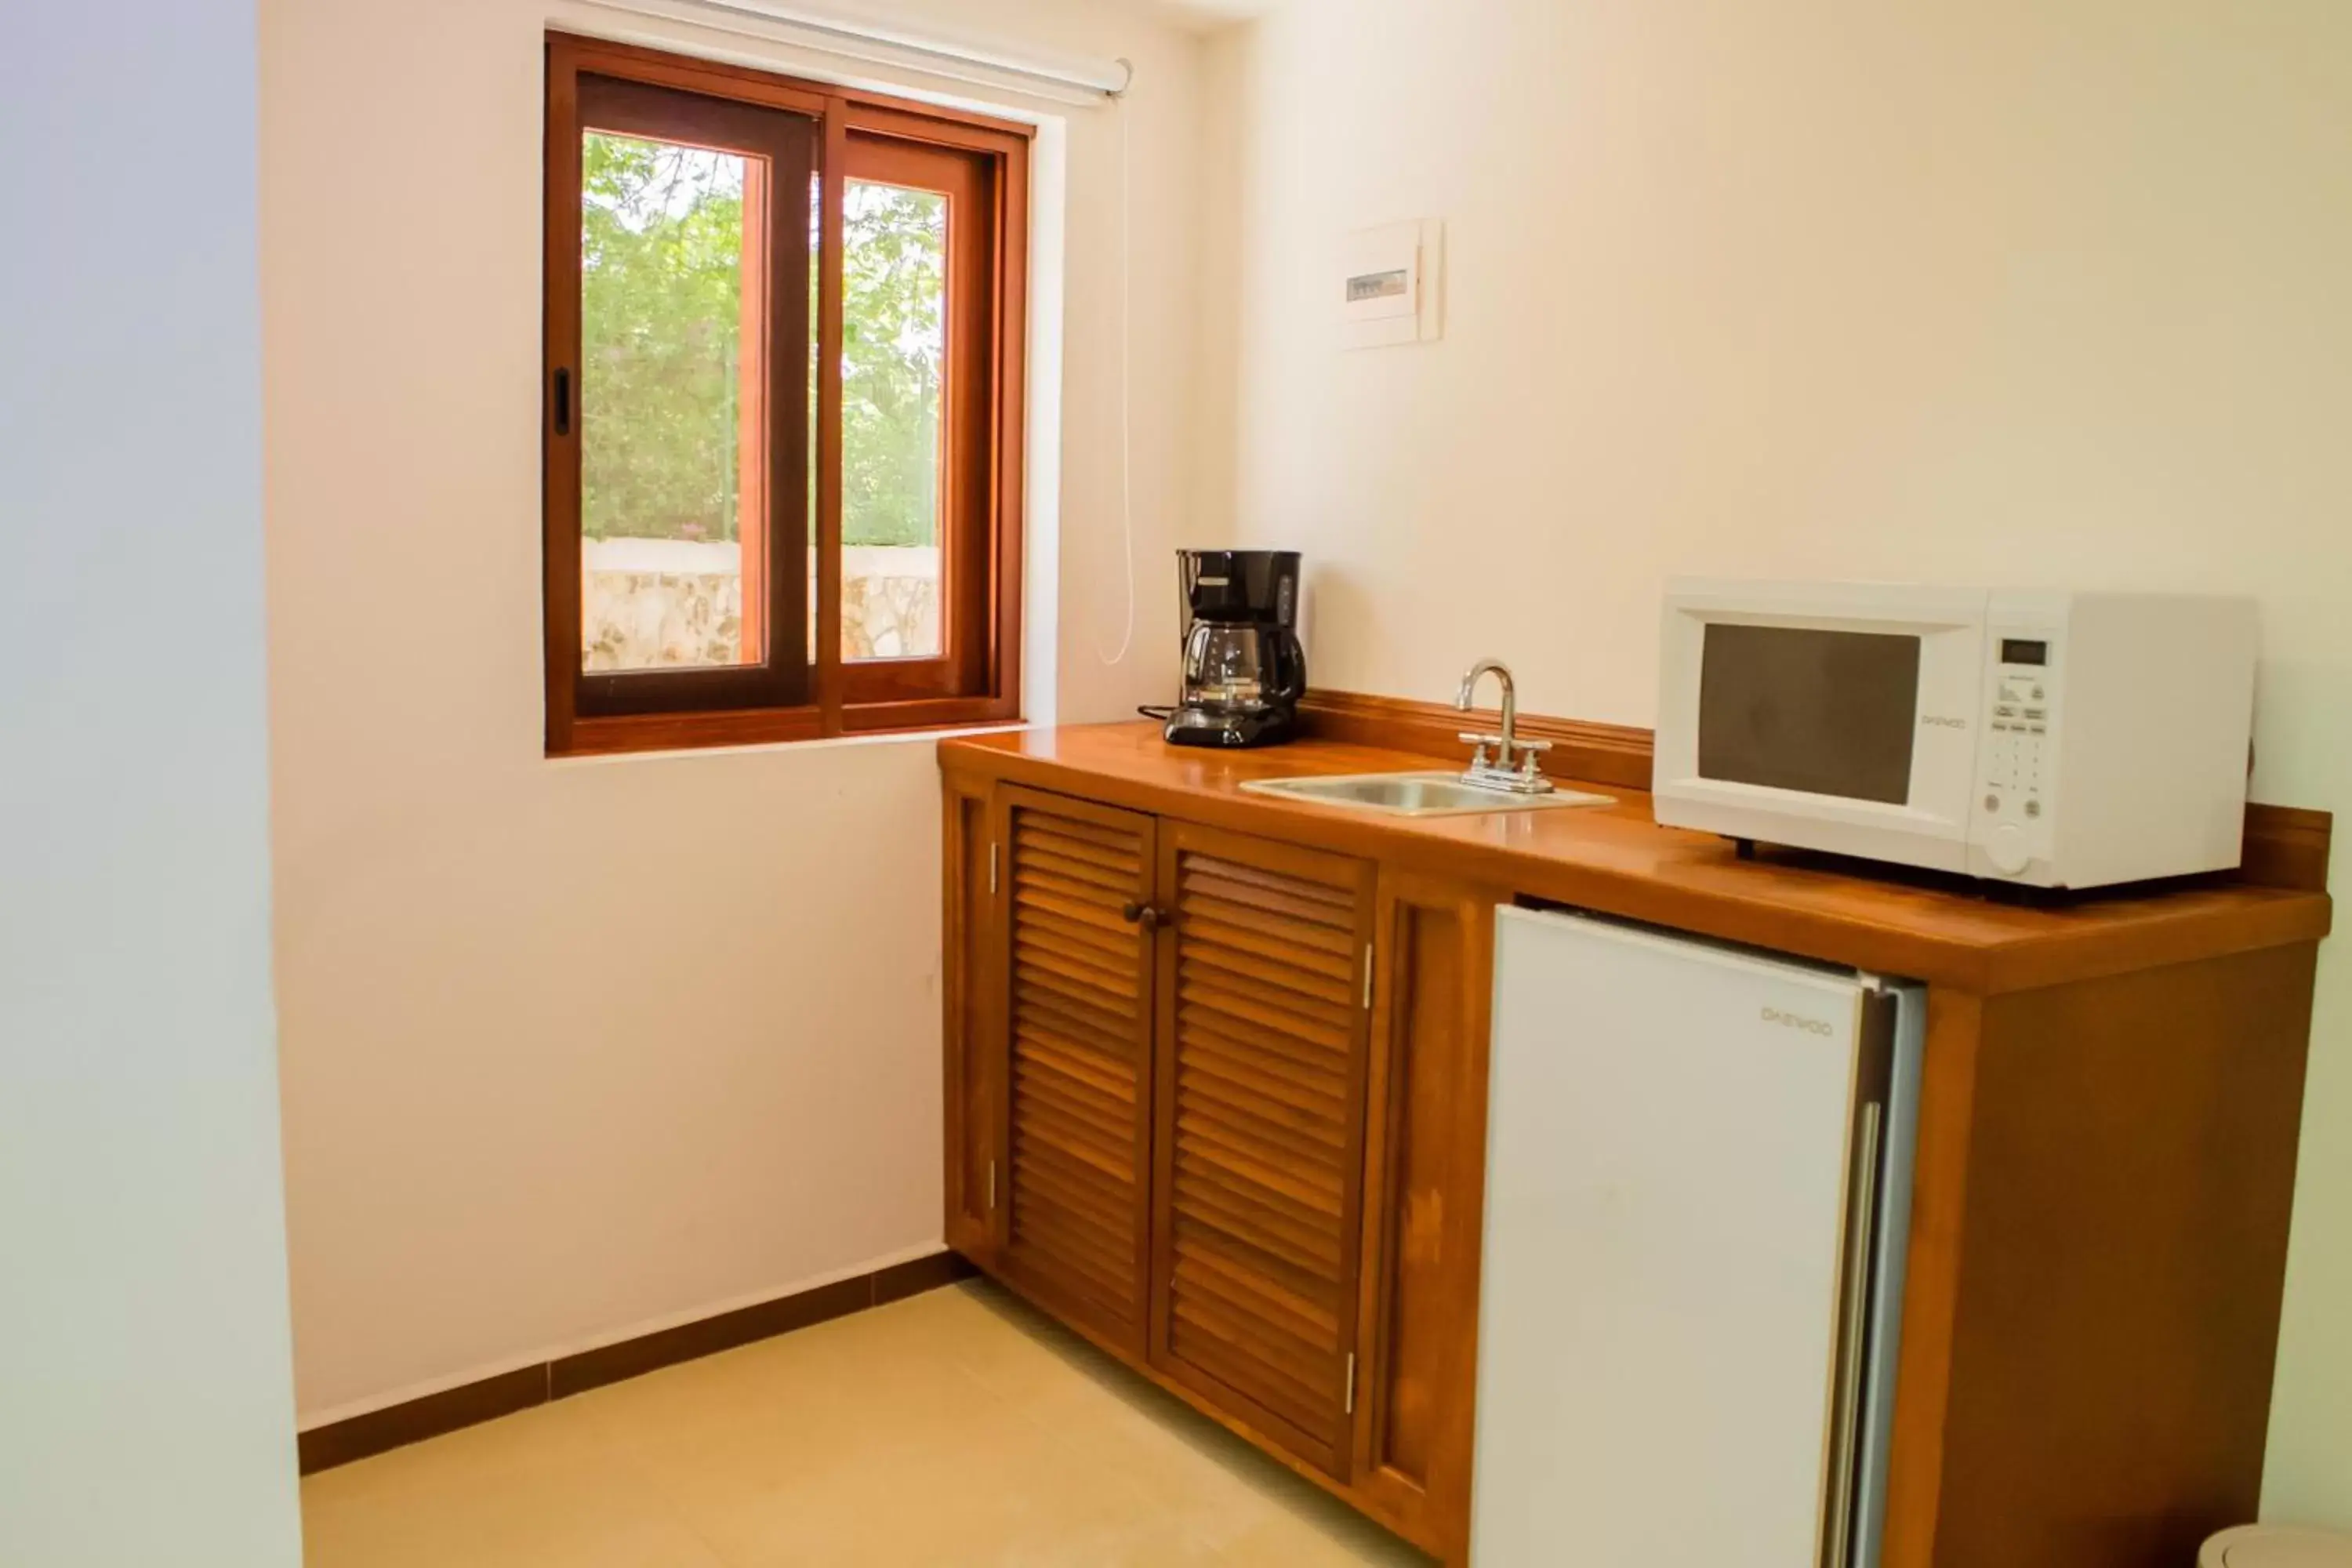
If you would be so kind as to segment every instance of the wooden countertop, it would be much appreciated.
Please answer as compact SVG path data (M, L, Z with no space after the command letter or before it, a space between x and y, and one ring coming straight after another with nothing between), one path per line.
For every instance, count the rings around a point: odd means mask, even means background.
M1560 784L1617 797L1610 806L1418 819L1242 792L1249 779L1444 768L1427 755L1318 740L1235 753L1169 746L1150 721L1021 731L941 741L940 764L951 776L999 779L1494 886L1499 894L1529 897L1990 995L2323 938L2331 925L2327 894L2203 879L2040 904L2003 901L1964 879L1786 851L1743 863L1721 837L1656 826L1646 793L1606 784Z

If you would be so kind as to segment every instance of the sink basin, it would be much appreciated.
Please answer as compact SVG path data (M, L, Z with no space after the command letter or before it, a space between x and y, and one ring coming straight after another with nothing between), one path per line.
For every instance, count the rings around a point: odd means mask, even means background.
M1612 804L1612 796L1557 789L1543 795L1522 795L1466 784L1455 772L1435 772L1329 776L1307 776L1244 782L1240 787L1245 791L1316 803L1350 806L1405 816L1423 816L1523 811Z

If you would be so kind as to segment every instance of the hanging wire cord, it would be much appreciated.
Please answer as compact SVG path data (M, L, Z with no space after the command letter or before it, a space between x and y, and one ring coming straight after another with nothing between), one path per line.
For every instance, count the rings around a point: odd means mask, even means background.
M1136 625L1137 594L1132 483L1132 328L1131 290L1132 278L1130 138L1126 96L1136 72L1131 61L1121 57L1117 62L1126 69L1126 79L1108 95L1118 118L1119 132L1119 396L1120 506L1125 584L1123 628L1116 654L1104 654L1097 641L1094 649L1099 661L1108 667L1122 664L1131 647Z

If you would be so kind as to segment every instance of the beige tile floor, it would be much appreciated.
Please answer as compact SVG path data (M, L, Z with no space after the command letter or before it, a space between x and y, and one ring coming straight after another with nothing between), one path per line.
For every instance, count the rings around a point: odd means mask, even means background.
M1179 1564L1300 1568L1425 1563L1428 1560L996 1290L972 1282L621 1384L307 1479L302 1487L308 1568L793 1568L796 1565L990 1565L993 1568L1170 1568Z

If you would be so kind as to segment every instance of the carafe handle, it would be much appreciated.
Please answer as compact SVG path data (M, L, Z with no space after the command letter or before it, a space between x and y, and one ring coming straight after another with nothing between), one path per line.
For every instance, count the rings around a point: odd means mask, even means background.
M1304 696L1307 687L1306 661L1303 646L1294 632L1286 627L1280 630L1276 649L1278 674L1276 698L1285 704L1295 704Z

